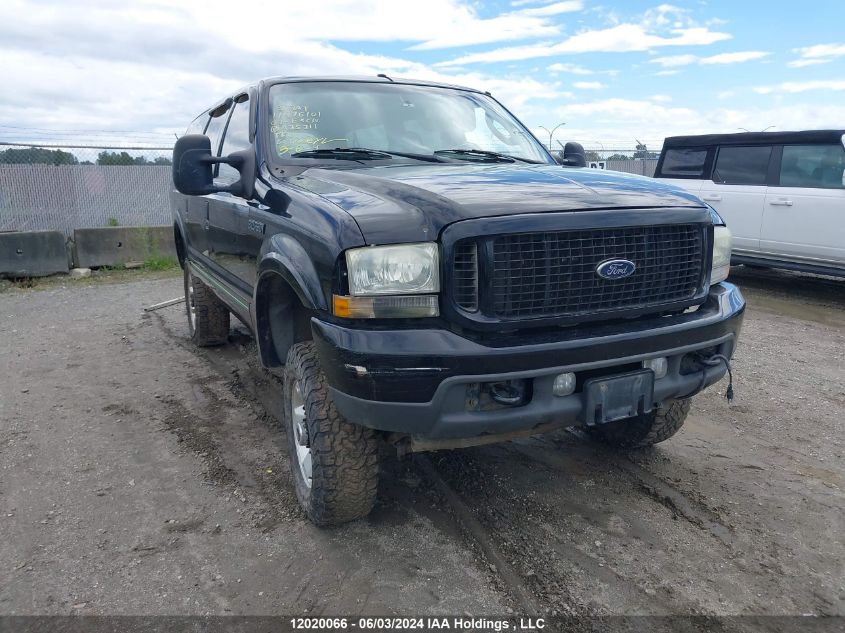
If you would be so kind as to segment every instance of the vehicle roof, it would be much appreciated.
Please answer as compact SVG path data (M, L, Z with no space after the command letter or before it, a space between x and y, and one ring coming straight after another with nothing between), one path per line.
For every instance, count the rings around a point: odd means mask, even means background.
M845 130L823 130L788 131L770 132L754 132L681 136L667 137L664 142L663 149L670 148L695 147L718 145L736 145L818 143L840 143Z
M379 76L349 75L347 76L282 76L266 78L260 82L269 85L283 83L314 82L351 82L413 85L455 89L487 94L483 91L459 85L407 78Z

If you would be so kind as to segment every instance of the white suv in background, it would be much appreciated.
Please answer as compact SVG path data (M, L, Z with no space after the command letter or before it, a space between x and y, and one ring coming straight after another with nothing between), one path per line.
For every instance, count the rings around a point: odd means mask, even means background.
M654 177L669 180L699 196L720 214L732 232L734 237L732 263L782 268L845 277L845 130L816 130L799 132L747 133L673 137L666 138Z

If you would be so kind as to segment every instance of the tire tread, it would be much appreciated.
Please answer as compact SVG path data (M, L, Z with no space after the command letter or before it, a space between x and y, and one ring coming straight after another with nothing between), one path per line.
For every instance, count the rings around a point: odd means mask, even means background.
M366 516L371 510L376 500L378 481L378 437L373 430L347 421L337 410L328 390L325 376L320 368L313 342L305 342L292 345L287 358L286 403L290 402L289 397L294 381L299 380L303 391L313 463L312 484L310 490L300 482L297 463L291 463L300 502L311 520L319 526L336 525ZM292 444L292 423L287 423L286 428ZM291 460L295 460L295 447L291 444ZM291 416L286 406L286 421Z

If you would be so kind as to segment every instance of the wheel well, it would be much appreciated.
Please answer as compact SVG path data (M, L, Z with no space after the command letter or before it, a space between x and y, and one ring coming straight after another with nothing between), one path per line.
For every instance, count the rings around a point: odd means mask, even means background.
M174 238L177 257L180 266L184 269L184 265L186 257L186 249L184 239L178 225L174 223Z
M312 340L310 321L313 311L305 308L292 288L280 275L271 273L260 277L256 294L256 313L257 337L262 363L265 367L280 367L285 365L288 351L293 344Z

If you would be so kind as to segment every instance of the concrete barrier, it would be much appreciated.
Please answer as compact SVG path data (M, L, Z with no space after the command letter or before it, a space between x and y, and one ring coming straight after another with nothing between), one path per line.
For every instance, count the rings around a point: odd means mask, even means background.
M28 232L14 232L0 233L0 277L32 277L43 276L59 273L67 273L69 269L67 251L64 234L59 231L32 231Z
M114 227L74 229L73 261L75 266L86 268L104 266L116 266L135 261L142 262L152 257L169 257L176 258L176 254L172 226L153 226L149 227Z

